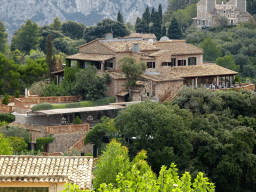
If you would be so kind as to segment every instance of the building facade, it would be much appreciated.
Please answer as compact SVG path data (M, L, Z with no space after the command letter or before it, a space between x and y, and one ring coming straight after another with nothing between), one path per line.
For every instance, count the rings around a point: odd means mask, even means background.
M123 102L131 99L134 101L140 101L149 98L162 101L172 99L184 86L193 87L198 87L203 86L207 88L223 88L232 87L233 79L237 72L224 68L215 64L207 64L203 63L203 50L195 46L186 43L185 40L170 40L166 37L164 37L158 41L151 39L146 39L132 34L129 36L122 38L113 38L113 34L106 34L105 38L97 39L79 47L79 53L67 57L68 60L76 60L82 68L86 68L89 64L93 65L98 69L98 73L102 73L109 72L112 78L112 81L106 93L107 96L115 96L117 102ZM118 61L126 56L129 56L135 58L137 62L145 62L147 66L146 71L142 74L140 79L136 82L136 86L132 88L132 98L129 98L127 89L125 85L127 81L124 74L120 69L120 64Z
M246 0L230 0L226 3L222 2L221 4L217 4L215 0L200 0L197 4L197 17L193 18L193 19L196 23L198 27L205 26L219 25L218 16L223 16L227 18L228 20L228 24L231 25L236 25L242 22L246 22L252 17L246 10Z

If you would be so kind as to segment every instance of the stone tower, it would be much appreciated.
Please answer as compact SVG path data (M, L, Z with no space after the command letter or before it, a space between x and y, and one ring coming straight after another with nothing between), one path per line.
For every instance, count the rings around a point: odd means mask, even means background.
M209 12L214 12L215 7L216 3L216 0L207 0L206 2L207 6L206 4L207 10Z
M236 0L236 2L237 8L238 8L240 12L246 12L246 0Z

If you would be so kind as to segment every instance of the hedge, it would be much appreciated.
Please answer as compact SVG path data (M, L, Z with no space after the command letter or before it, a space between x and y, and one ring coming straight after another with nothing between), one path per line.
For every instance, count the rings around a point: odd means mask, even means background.
M31 109L33 112L41 110L47 110L52 109L52 104L46 103L40 103L42 104L38 104L32 107Z
M0 121L4 121L8 123L10 123L14 121L15 121L15 116L10 113L1 113L0 116Z

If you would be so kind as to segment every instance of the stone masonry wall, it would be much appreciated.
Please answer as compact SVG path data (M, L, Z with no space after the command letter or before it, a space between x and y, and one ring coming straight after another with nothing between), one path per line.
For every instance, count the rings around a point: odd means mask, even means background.
M155 96L159 98L160 97L166 93L166 92L171 91L177 91L183 87L183 80L176 80L178 81L162 82L158 82L155 86Z

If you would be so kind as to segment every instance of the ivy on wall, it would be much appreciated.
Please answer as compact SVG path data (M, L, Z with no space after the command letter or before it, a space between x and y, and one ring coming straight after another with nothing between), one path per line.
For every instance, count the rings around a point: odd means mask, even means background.
M44 151L44 147L48 144L52 143L53 142L55 138L51 135L48 137L40 137L36 139L36 147L38 151L39 149L42 153Z

